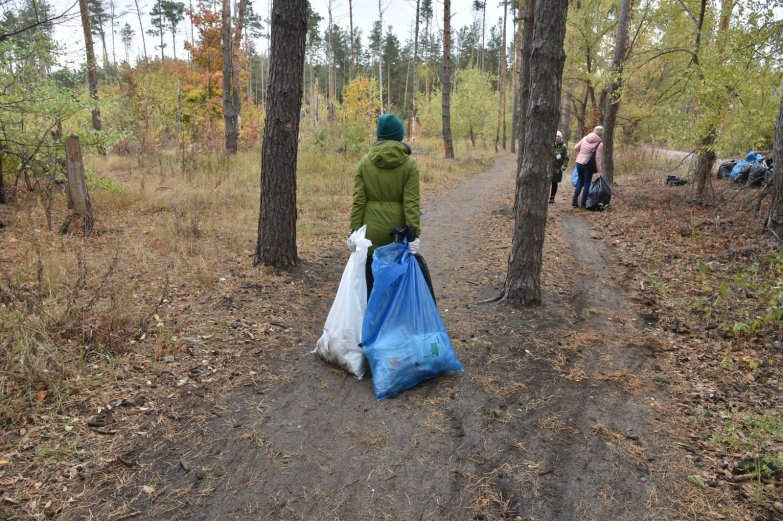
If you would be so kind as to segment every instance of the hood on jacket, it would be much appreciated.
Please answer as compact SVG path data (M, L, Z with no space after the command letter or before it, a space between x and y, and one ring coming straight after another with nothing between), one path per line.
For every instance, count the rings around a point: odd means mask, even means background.
M383 169L390 169L398 167L405 163L410 158L411 152L411 148L406 144L401 142L389 140L377 142L373 145L368 154L370 161L377 167Z
M591 132L584 137L584 142L592 146L593 146L600 142L602 137L598 136L595 132Z

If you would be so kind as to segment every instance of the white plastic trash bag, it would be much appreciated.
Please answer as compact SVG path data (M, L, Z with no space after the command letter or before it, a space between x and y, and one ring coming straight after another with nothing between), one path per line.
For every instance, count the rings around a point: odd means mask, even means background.
M335 299L325 323L323 334L318 341L314 351L331 363L338 365L358 378L362 378L367 368L361 346L362 325L367 303L367 288L365 276L365 265L369 248L372 244L370 240L365 238L366 224L350 236L357 248L350 256L342 276Z

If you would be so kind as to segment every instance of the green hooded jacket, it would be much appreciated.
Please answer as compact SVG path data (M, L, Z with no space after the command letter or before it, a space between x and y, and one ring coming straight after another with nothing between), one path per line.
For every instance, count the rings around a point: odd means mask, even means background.
M395 226L403 227L408 224L414 225L418 236L421 232L420 221L420 213L419 170L415 160L411 156L411 150L406 144L396 141L379 141L374 144L368 154L360 161L355 178L351 216L351 231L358 230L362 225L367 224L366 237L372 242L373 248L389 244L392 240L390 232Z

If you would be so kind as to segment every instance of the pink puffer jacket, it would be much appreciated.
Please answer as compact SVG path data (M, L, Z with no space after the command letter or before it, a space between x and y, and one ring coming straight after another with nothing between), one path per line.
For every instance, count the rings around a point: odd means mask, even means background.
M584 164L588 161L593 150L597 145L598 149L596 154L597 172L603 172L603 160L602 156L603 150L603 144L600 137L596 133L592 132L583 137L574 147L574 149L578 154L576 159L576 163Z

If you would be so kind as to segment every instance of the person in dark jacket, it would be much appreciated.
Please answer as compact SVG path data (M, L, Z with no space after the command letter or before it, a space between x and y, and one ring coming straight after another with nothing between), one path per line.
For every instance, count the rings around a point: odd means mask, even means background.
M555 197L558 188L558 184L562 181L563 173L568 163L568 151L567 146L563 141L561 131L557 131L553 152L554 160L549 203L552 204L555 202Z
M383 246L392 242L391 230L395 227L414 226L417 238L409 243L409 249L413 255L419 252L421 228L420 219L420 194L418 165L411 155L411 148L402 141L404 137L404 127L399 118L392 114L383 114L378 120L376 130L377 140L368 153L360 161L354 181L353 199L350 223L351 230L356 231L363 225L367 225L366 238L373 242L368 254L366 267L367 289L369 295L373 282L372 269L372 252L375 247ZM355 248L349 238L348 247L352 252Z

